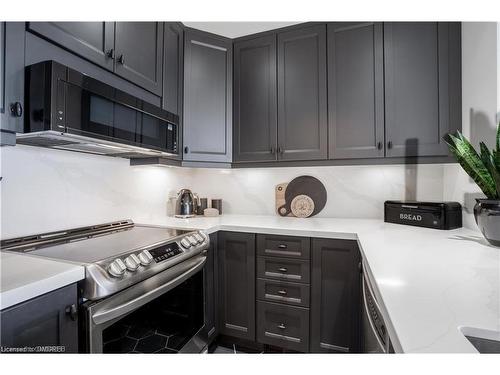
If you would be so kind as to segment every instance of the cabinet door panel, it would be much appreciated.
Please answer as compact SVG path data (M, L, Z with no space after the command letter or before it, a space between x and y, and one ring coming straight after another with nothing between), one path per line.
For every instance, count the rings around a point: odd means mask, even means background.
M1 144L15 144L15 132L23 132L24 128L24 68L25 52L24 48L25 42L25 24L22 22L1 22L0 27L1 46L2 50L0 57L1 62L0 71L1 82L0 89L0 114ZM11 113L11 107L17 103L20 104L22 110L20 115Z
M310 160L327 158L327 92L326 69L326 25L320 25L278 34L278 144L282 152L278 157L283 160Z
M257 38L246 41L235 43L234 50L234 161L263 161L276 160L277 125L276 72L276 35L272 35Z
M163 49L163 23L159 22L117 22L115 27L116 31L115 45L116 49L115 66L115 72L124 78L158 95L162 95L162 71Z
M328 25L328 71L329 97L328 101L329 113L329 159L384 157L384 112L383 65L383 46L382 23L334 23Z
M218 241L219 247L219 303L220 333L227 335L250 340L255 340L255 234L228 232L220 232Z
M110 70L113 70L114 38L114 22L29 22L28 29L37 33L48 39L97 64Z
M232 45L229 40L216 38L201 32L186 31L185 36L184 87L184 160L195 161L224 162L231 162L232 155Z
M64 347L64 352L73 353L78 352L78 321L75 316L74 321L65 310L72 305L77 306L77 292L76 283L41 296L6 309L0 313L1 329L2 333L1 338L1 345L7 347L16 347L21 348L26 346L33 348L37 346L59 346Z
M323 352L355 352L359 350L360 289L359 250L356 241L329 239L313 239L312 246L311 314L311 336L310 340L312 353Z
M163 92L162 105L164 109L180 116L182 115L183 66L183 53L184 49L183 32L182 26L177 23L165 23L164 28L164 49L163 72Z
M447 155L447 148L442 138L449 130L448 42L448 24L432 22L401 22L384 24L385 85L386 95L385 107L386 121L386 156L430 156Z

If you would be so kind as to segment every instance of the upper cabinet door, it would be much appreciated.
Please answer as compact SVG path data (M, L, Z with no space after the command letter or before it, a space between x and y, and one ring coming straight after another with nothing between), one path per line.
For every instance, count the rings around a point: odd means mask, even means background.
M28 29L37 33L50 40L87 59L97 64L110 70L113 70L114 45L114 22L28 22Z
M382 23L333 23L328 25L328 67L329 159L358 158L375 158L384 156L384 109L383 64L383 36Z
M327 158L327 110L326 45L326 25L318 25L281 33L278 33L278 157L283 160L318 160Z
M184 49L183 34L183 29L181 24L173 22L164 24L164 46L163 69L163 86L162 105L163 109L181 116L182 114L183 68L183 53Z
M234 43L234 97L234 161L275 161L277 145L277 105L276 54L276 35L271 35L240 42Z
M162 72L163 50L163 22L116 22L115 31L116 35L115 42L115 72L124 78L152 92L157 95L162 95Z
M231 162L232 158L232 42L228 39L216 37L206 33L189 30L185 32L184 75L184 160L191 161L222 162Z
M449 23L421 22L414 23L406 22L384 24L385 84L386 99L385 104L386 126L386 156L430 156L447 155L447 147L441 138L450 130L449 117L449 81L448 77Z

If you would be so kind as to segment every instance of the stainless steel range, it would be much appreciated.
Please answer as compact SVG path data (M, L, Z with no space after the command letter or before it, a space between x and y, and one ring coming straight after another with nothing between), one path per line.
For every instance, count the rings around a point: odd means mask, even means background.
M203 270L210 241L208 235L200 231L189 232L135 224L130 219L116 222L1 241L2 250L28 253L32 255L80 264L85 267L86 277L79 285L81 300L79 311L81 330L81 352L199 352L204 350L207 342L204 330L204 295Z

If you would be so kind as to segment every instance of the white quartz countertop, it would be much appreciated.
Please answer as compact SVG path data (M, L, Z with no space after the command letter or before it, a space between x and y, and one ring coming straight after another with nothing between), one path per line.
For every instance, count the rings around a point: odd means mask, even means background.
M267 216L224 215L216 218L197 217L190 219L165 218L141 220L137 222L186 229L199 229L211 233L221 230L330 238L358 239L365 264L369 267L370 278L375 285L375 292L379 300L396 351L411 352L477 352L460 331L459 327L470 327L492 331L500 331L500 249L489 245L479 232L463 228L449 231L421 228L385 223L381 220L313 218L302 219Z
M81 280L85 277L85 272L84 267L63 262L45 259L24 254L19 254L8 252L0 252L0 310L6 308L65 286Z

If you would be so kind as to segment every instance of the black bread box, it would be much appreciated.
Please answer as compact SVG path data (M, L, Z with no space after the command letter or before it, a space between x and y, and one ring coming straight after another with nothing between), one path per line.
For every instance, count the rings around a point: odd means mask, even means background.
M410 225L437 229L448 230L462 227L462 206L457 202L432 202L402 201L386 201L384 204L384 221L391 223Z

